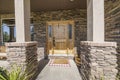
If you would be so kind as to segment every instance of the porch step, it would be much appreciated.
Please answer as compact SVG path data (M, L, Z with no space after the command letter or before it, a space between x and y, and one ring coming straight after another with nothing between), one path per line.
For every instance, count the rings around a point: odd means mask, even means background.
M7 54L5 53L0 53L0 57L7 57Z
M74 59L74 55L72 54L49 54L48 58L49 56L49 59L62 59L60 58L69 59Z

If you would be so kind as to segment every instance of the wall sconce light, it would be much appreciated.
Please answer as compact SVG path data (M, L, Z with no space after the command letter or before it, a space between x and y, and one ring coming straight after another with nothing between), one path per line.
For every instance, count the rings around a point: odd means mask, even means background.
M75 0L70 0L72 2Z

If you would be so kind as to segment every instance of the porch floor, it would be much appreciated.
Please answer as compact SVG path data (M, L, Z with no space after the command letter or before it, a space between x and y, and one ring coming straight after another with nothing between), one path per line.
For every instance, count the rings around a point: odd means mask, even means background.
M82 80L81 77L81 75L80 75L76 65L74 61L71 59L66 59L68 60L68 64L66 61L60 62L60 65L59 63L58 65L59 61L55 61L55 62L54 64L54 59L51 59L47 65L46 66L41 72L38 76L36 80Z

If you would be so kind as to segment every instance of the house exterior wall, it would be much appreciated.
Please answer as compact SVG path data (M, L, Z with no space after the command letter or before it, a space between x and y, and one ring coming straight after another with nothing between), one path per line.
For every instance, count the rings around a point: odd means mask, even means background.
M118 67L117 67L119 71L118 75L119 73L120 75L120 8L119 3L120 5L120 0L112 0L114 1L109 1L105 3L105 33L106 41L117 42L118 48L117 49L118 53L117 57L118 61L117 60L118 64Z
M77 9L73 10L62 10L54 11L38 12L33 12L32 11L31 16L33 20L34 30L35 34L34 37L34 41L37 41L38 43L38 54L39 52L38 56L43 58L44 56L44 54L46 50L45 46L46 48L46 22L49 21L53 21L68 20L73 20L75 23L75 27L74 25L75 29L74 33L75 35L75 47L77 47L77 52L80 52L79 49L80 51L79 47L80 47L79 45L80 41L86 41L87 39L87 14L86 10ZM14 18L14 14L2 14L1 18Z
M46 45L46 22L49 21L53 21L68 20L73 20L75 23L75 27L74 25L75 29L74 33L75 35L75 48L76 46L78 51L79 49L79 45L80 41L86 41L87 39L87 27L86 23L87 25L87 20L86 16L87 16L86 10L77 9L73 10L63 10L53 11L41 12L37 12L33 14L33 19L35 34L36 32L35 39L33 40L38 41L39 48L40 47L45 47Z
M105 28L106 32L105 33L106 41L116 41L118 44L118 51L120 54L120 15L119 17L120 13L120 6L118 5L120 2L119 0L115 1L117 2L112 3L112 1L108 3L106 3L107 7L106 5L105 14Z
M81 41L86 41L87 35L87 21L86 16L87 18L87 14L86 10L77 9L75 10L62 10L54 11L38 12L32 12L31 17L32 15L33 20L33 24L35 28L35 30L34 30L36 34L34 37L34 40L37 41L38 41L39 47L45 47L46 39L46 22L49 21L67 20L74 20L75 22L75 44L76 48L78 46L77 44ZM119 36L120 36L119 32L120 28L119 30L119 25L120 21L118 15L119 17L120 12L120 10L119 12L120 7L119 7L115 9L116 5L112 6L111 5L110 3L105 3L105 9L106 7L105 13L106 11L105 18L105 40L108 41L116 41L118 42L118 46L120 46L119 42L120 40ZM0 21L3 18L14 18L14 14L0 14ZM118 2L114 2L115 5ZM1 22L0 25L1 27ZM1 29L0 32L1 34ZM0 39L1 41L1 37ZM118 49L119 51L119 48Z
M1 28L1 13L0 16L0 46L2 42L2 37L1 30L2 26Z
M41 46L44 47L46 42L46 22L49 21L53 21L68 20L74 20L75 22L75 46L77 46L78 42L84 40L86 40L87 37L86 36L85 38L87 29L86 22L86 12L85 10L81 10L77 9L79 10L64 10L48 12L38 12L33 15L33 20L34 18L33 22L35 27L35 30L36 34L35 41L38 41L39 43L40 48Z
M38 12L32 12L31 17L32 15L33 21L33 23L35 27L35 34L36 32L35 40L39 42L39 46L45 47L45 43L46 39L45 40L46 32L46 22L49 21L66 20L74 20L75 22L75 36L76 34L75 41L75 46L77 46L77 43L80 41L85 41L87 37L86 38L87 25L86 27L87 22L86 17L87 17L87 13L86 10L77 9L75 10L62 10L54 11ZM114 2L114 6L112 2L111 3L106 2L105 5L105 13L106 11L105 16L105 40L108 41L117 41L119 43L120 39L119 36L120 36L119 31L120 29L119 28L120 24L119 26L120 21L119 19L120 17L118 17L120 13L120 12L119 8L120 10L119 4L118 7L116 3L119 3L120 1L118 0L118 2ZM14 14L0 14L0 21L3 18L14 18ZM115 31L116 33L116 34L114 33ZM0 25L1 27L1 22ZM120 44L118 44L118 45L119 46ZM80 37L77 37L78 36Z
M87 39L87 14L86 10L76 9L74 10L60 10L54 11L38 12L33 12L31 15L33 19L34 31L35 31L34 40L38 42L38 57L43 57L46 50L46 22L48 21L52 21L69 20L74 20L75 22L75 47L77 47L77 52L80 53L80 41L86 41ZM119 18L120 12L120 7L119 5L120 1L118 0L115 2L110 1L105 3L105 41L109 41L113 42L114 41L118 43L118 45L117 43L118 47L117 50L119 54L117 56L118 67L117 67L119 71L120 74L120 16ZM1 20L3 18L14 18L14 14L1 14L0 19ZM0 31L0 42L1 40L1 29Z

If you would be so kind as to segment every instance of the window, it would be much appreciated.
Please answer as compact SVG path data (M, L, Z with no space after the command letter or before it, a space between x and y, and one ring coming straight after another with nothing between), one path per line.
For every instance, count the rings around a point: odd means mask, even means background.
M68 31L69 39L72 39L72 25L70 24L68 24Z
M51 37L52 37L52 26L50 24L48 27L48 36Z
M3 42L8 42L10 37L10 28L5 24L2 25L3 35Z
M34 41L35 32L34 31L34 25L32 23L30 27L31 35L31 41Z
M15 23L15 19L2 19L2 26L1 24L2 28L2 43L0 43L0 45L4 45L5 42L15 42L16 40L16 30ZM31 41L35 40L34 39L34 35L35 35L33 21L31 17L31 23L30 27L31 35Z

